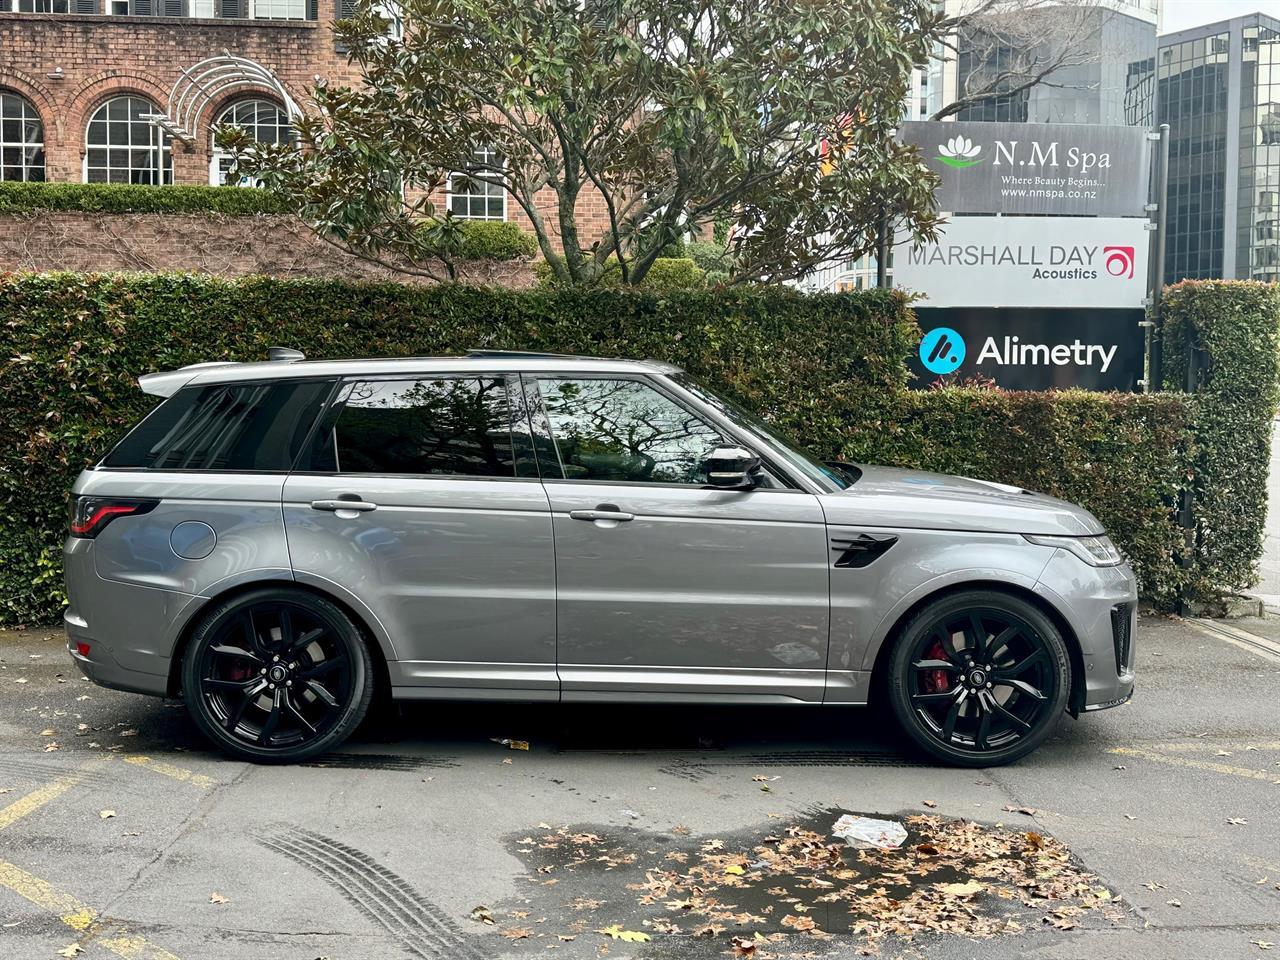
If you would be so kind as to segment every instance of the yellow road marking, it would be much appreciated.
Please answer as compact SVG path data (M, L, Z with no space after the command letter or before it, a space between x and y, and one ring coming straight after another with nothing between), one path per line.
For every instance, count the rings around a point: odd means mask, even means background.
M1227 749L1235 753L1251 752L1280 751L1280 741L1263 742L1233 741L1214 741L1207 738L1202 740L1155 744L1153 748L1163 753L1168 752L1185 752L1208 751Z
M154 759L144 755L130 755L122 758L127 763L144 768L179 781L188 782L199 787L208 789L216 785L216 781L212 778L172 764Z
M8 888L41 909L57 915L63 924L82 934L81 943L96 943L125 960L179 960L174 955L148 942L144 938L131 934L116 921L99 922L99 913L66 892L57 889L45 881L8 862L0 861L0 886Z
M59 777L42 787L13 802L0 810L0 829L3 829L55 799L80 782L88 772L108 762L106 758L91 760L76 770Z
M6 861L0 860L0 887L8 888L41 909L57 915L63 924L81 934L80 943L96 943L125 960L179 960L176 956L127 931L117 920L99 921L99 913L68 893ZM104 757L92 761L13 802L0 811L0 830L38 810L80 782L88 772L110 761Z
M1190 768L1245 778L1280 785L1280 779L1274 774L1247 768L1177 756L1170 756L1147 750L1132 748L1112 748L1109 753L1125 756L1142 758L1150 761L1185 768Z

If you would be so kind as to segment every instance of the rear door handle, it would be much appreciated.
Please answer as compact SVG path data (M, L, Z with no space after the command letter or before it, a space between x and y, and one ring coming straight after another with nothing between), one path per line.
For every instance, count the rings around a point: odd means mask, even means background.
M310 507L316 510L334 512L342 511L367 512L377 509L376 503L353 499L333 499L331 500L316 500L311 502Z
M586 521L609 521L622 522L634 520L634 514L621 512L615 509L575 510L568 513L571 519Z

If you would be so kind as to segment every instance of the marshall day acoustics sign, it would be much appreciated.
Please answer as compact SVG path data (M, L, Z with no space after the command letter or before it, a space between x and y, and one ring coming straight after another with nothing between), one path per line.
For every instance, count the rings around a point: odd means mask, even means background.
M942 179L936 194L939 209L948 213L1006 213L1093 216L1142 216L1147 201L1150 158L1148 131L1141 127L1071 124L911 121L900 125L901 141L917 146L930 169Z
M1014 217L955 217L940 228L938 241L917 246L902 237L893 254L894 286L925 295L921 307L1072 308L1142 308L1147 292L1148 236L1145 219L1130 218Z

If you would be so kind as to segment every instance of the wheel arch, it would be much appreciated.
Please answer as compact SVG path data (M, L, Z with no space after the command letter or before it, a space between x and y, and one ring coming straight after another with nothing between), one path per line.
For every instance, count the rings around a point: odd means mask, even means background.
M918 598L899 614L885 633L877 651L871 673L870 692L873 699L882 697L890 656L905 627L916 614L927 605L951 595L972 590L990 590L1010 595L1033 605L1053 622L1064 640L1071 662L1071 685L1067 702L1068 710L1074 718L1083 710L1086 692L1084 662L1080 642L1066 617L1050 602L1036 592L1021 585L999 580L975 579L947 584Z
M389 652L380 633L371 628L369 619L341 596L315 585L281 577L270 577L237 583L212 594L192 610L179 631L170 661L166 693L172 697L180 696L182 666L191 637L205 612L220 604L256 590L267 588L283 588L311 594L337 606L350 618L360 632L369 650L374 667L375 699L390 695Z

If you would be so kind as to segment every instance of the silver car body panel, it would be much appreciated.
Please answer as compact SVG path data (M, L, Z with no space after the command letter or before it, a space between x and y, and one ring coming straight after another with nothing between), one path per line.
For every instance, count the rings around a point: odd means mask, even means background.
M155 694L173 693L173 667L189 624L213 599L249 584L291 582L325 593L346 605L379 645L398 698L865 703L877 658L905 616L930 596L968 584L1001 584L1036 597L1059 618L1081 653L1085 708L1123 701L1133 690L1132 660L1117 669L1113 630L1117 609L1134 607L1137 589L1129 567L1092 568L1069 551L1032 544L1022 535L1079 536L1103 532L1095 517L1076 505L999 484L891 468L862 467L859 482L836 492L788 466L785 449L728 419L670 377L674 367L640 361L492 356L488 357L201 365L144 377L146 391L167 397L186 385L325 376L335 378L432 374L609 375L647 379L733 440L756 448L780 483L745 492L659 484L356 474L187 472L92 468L81 474L73 493L160 499L153 512L110 522L95 539L67 539L68 642L81 669L103 684ZM894 542L865 567L835 567L833 545L865 535ZM377 504L368 512L317 510L310 505L347 495ZM573 519L569 514L607 505L633 517L625 521ZM79 639L91 644L88 658L75 651Z

